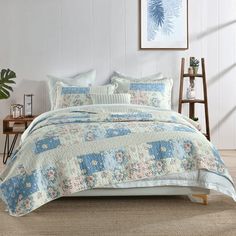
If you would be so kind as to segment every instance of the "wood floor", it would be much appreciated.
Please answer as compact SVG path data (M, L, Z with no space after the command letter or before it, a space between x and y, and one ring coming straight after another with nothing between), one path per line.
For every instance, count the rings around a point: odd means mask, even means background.
M205 206L191 202L185 197L142 197L96 198L65 198L54 201L40 208L34 212L24 217L15 218L8 215L4 210L4 204L0 201L0 236L11 235L22 235L26 236L31 235L63 235L67 236L76 235L97 235L101 236L120 235L136 236L155 235L173 235L186 236L193 235L236 236L236 203L231 199L220 194L212 193L209 198L209 205ZM222 151L223 158L236 183L236 151Z

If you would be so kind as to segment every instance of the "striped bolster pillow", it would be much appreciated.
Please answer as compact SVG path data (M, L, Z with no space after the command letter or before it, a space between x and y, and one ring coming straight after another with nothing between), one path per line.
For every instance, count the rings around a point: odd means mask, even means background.
M124 93L119 94L108 94L110 95L104 94L91 94L91 99L92 97L93 104L130 104L130 101L131 95L126 93Z

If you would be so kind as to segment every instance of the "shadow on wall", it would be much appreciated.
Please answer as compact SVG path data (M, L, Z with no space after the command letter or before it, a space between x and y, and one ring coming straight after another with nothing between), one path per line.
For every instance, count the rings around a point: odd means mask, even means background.
M207 36L216 32L233 24L236 23L236 20L234 20L223 24L209 28L205 31L199 34L192 35L190 38L191 41L195 41L200 40Z
M49 103L49 99L47 81L36 81L23 79L18 83L16 88L14 90L14 100L12 100L12 103L19 103L23 104L24 93L25 94L33 94L33 114L36 115L41 114L44 112L48 111L50 107Z
M212 126L211 132L214 133L222 126L224 122L226 122L233 114L236 110L236 106L234 107L218 122L218 124L213 127Z
M209 87L210 86L217 82L219 80L229 72L236 66L236 63L235 63L230 66L224 69L224 70L210 78L208 82Z

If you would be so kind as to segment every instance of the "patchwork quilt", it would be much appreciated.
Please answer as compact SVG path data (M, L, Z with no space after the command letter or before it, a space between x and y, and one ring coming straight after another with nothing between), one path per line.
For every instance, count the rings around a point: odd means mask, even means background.
M22 136L22 142L10 159L0 177L0 196L7 206L9 213L14 216L22 216L55 199L81 191L135 181L150 179L161 176L203 170L217 174L232 187L226 194L236 199L234 184L217 150L198 130L195 123L182 115L175 112L146 106L132 105L112 105L95 105L67 108L45 113L38 117L30 126ZM212 188L220 191L216 183L212 183Z

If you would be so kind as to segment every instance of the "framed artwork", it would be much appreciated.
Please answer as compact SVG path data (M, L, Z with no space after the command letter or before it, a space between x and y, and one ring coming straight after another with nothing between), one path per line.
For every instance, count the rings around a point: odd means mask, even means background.
M140 49L148 49L155 50L153 49L166 50L184 50L188 49L189 45L188 30L188 0L140 0Z

